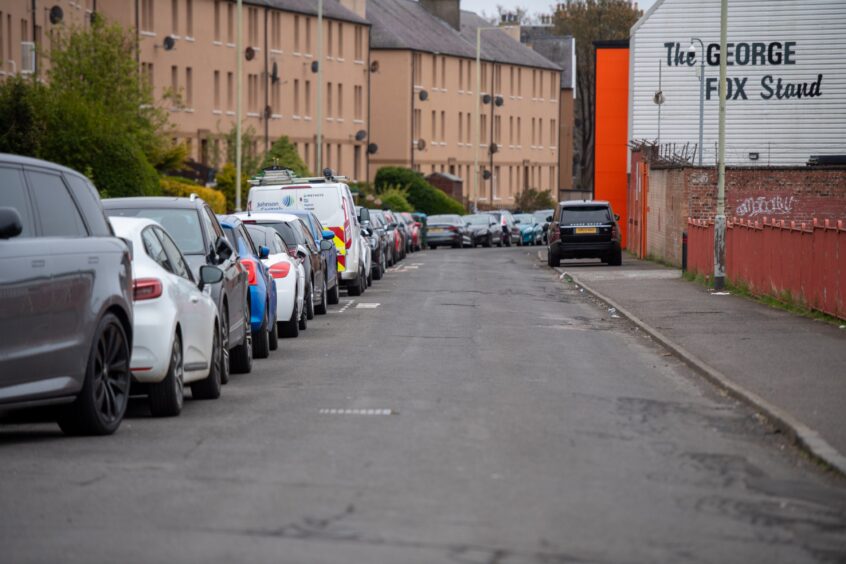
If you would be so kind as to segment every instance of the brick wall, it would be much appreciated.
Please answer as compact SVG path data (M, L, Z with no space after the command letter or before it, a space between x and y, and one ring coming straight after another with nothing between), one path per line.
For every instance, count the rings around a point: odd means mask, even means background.
M769 219L804 222L846 219L846 169L745 167L726 169L726 215L730 218L757 220ZM677 265L681 264L681 237L689 217L696 219L713 219L716 207L717 175L715 168L683 167L660 167L654 164L649 170L649 188L647 198L647 254Z

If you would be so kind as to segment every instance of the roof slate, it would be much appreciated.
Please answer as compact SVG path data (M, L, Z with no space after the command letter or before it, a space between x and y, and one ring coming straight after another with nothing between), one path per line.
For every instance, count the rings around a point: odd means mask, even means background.
M313 16L317 16L317 2L314 0L245 0L245 3L276 8L285 11L299 13ZM369 25L368 20L362 18L353 12L344 7L336 0L324 0L323 5L323 14L325 18L367 25Z
M367 17L371 24L371 48L376 49L405 49L475 59L476 27L490 27L490 23L473 12L461 11L461 32L457 31L444 21L429 13L416 0L368 0ZM556 64L516 41L504 31L489 31L483 35L481 58L485 60L555 70L561 70Z
M549 60L557 64L562 69L561 88L574 88L575 73L572 68L574 59L575 41L572 36L559 36L551 34L549 26L524 26L520 29L521 42L539 53Z

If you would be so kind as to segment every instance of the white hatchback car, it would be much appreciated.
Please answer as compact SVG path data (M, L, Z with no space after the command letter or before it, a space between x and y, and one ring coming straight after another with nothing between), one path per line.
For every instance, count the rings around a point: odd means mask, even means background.
M120 217L111 217L110 221L117 236L131 242L134 298L133 345L130 367L135 382L147 385L151 411L154 416L176 416L182 411L184 384L190 384L194 399L217 399L221 390L221 336L217 308L206 285L221 282L223 272L215 266L201 266L200 281L195 283L190 267L172 239L159 223L148 219Z
M287 244L274 228L257 224L244 223L245 226L256 245L267 247L269 251L269 256L261 261L267 266L276 286L277 294L277 307L276 316L279 335L285 337L298 337L301 322L304 322L305 312L304 296L305 292L305 273L303 262L289 255Z

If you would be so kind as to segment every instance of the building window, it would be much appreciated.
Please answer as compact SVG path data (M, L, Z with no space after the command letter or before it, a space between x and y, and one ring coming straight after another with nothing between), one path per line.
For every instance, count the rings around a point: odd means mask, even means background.
M501 116L498 115L494 117L494 142L501 145Z
M510 115L509 120L509 145L514 145L514 117Z
M510 71L509 92L510 95L515 95L515 85L516 87L515 78L515 68L512 66L509 67Z
M306 80L304 84L304 94L305 114L306 118L311 116L311 81Z
M458 135L458 139L459 143L463 143L464 135L464 131L463 112L458 112L458 128L459 126Z
M257 75L253 74L248 74L247 87L247 96L248 112L255 112L257 109L256 100L257 102L257 94L256 90L257 82Z
M480 122L481 124L481 140L480 144L484 144L488 138L487 131L487 114L482 114Z
M258 33L258 8L248 8L248 45L254 46L258 46L259 42Z
M354 161L353 166L354 168L353 173L353 177L355 180L359 180L361 175L361 145L354 145L354 153L353 157Z
M221 0L215 0L214 7L214 41L220 41L220 6Z
M326 25L327 37L327 41L326 45L327 49L327 57L330 58L334 57L333 50L333 32L334 26L331 20L329 20Z
M445 140L445 135L446 113L445 111L441 111L440 119L440 139L443 143Z
M343 24L339 22L338 25L337 51L337 56L340 60L344 58L344 49Z
M542 148L543 146L543 120L539 117L537 121L538 130L537 141L537 145Z
M342 145L338 144L336 147L336 163L335 170L339 171L343 171L343 158Z
M487 92L488 87L487 74L488 67L487 63L481 63L481 88L480 92Z
M293 82L293 113L296 117L300 115L300 95L299 80L295 79Z
M214 98L214 109L220 109L220 71L215 70L213 74Z
M498 94L502 92L501 77L502 73L501 72L501 65L494 65L494 92Z
M464 84L464 61L459 59L459 90L463 92Z
M325 147L325 153L323 157L323 168L332 168L331 161L331 149L332 145L327 143ZM321 168L320 163L316 163L318 164L317 169Z
M328 82L326 88L326 114L327 118L332 118L332 113L333 106L332 102L333 96L332 82Z
M300 51L300 17L297 15L294 16L293 33L293 52L299 55Z
M153 32L154 30L154 0L142 0L141 13L141 27L142 31Z
M151 90L154 88L154 70L153 63L142 63L142 75L144 80ZM2 18L0 18L0 29L2 29ZM0 51L2 51L1 47Z
M234 76L232 72L227 72L227 110L232 111L234 108Z
M193 76L191 67L186 67L185 78L185 90L186 106L189 108L193 108Z
M432 65L431 86L434 90L438 85L437 80L437 66L438 58L436 55L432 55L431 58Z
M227 43L231 44L235 44L235 22L236 18L235 11L235 5L232 3L227 3Z
M172 29L172 34L178 35L179 33L178 25L179 21L179 0L171 0Z
M431 112L431 141L434 141L437 137L437 128L436 130L437 122L437 113L434 109Z
M305 54L311 54L311 18L304 18L305 34Z
M550 100L555 100L557 97L557 92L556 83L558 82L555 71L550 74L550 97L549 95Z
M193 37L193 0L186 0L186 35L189 37Z
M531 145L532 147L536 146L536 129L535 118L532 118L531 125Z
M414 110L413 122L412 126L413 126L412 136L415 140L420 138L421 127L422 123L422 112L419 108Z
M415 86L421 85L422 81L422 54L418 53L412 53L413 61L413 75L414 79L413 81Z
M363 35L364 29L360 26L355 26L355 59L357 61L363 61L364 54L363 53Z
M336 117L339 119L343 119L343 85L340 83L338 83L337 88L337 112Z
M542 99L543 99L544 85L543 87L544 79L544 73L540 71L538 73L538 97Z
M466 118L466 143L469 144L471 143L471 116L470 112L467 112L465 116Z
M552 147L556 146L556 120L552 119L550 122L549 141L549 145Z
M304 162L308 164L310 161L310 147L309 143L304 143L304 147L303 158Z
M179 90L178 81L178 67L174 65L175 66L171 66L171 89L173 94L178 94Z
M446 87L446 74L447 60L445 56L441 56L440 79L440 87L445 90Z
M517 142L518 146L522 146L522 129L521 125L522 125L521 117L517 117Z
M281 81L276 81L271 84L271 110L273 114L281 114Z
M359 85L354 86L354 119L359 120L363 119L363 87Z
M522 88L522 68L518 68L517 71L517 95L522 98L523 91Z
M271 35L270 39L271 49L277 50L281 50L281 13L277 11L271 12Z

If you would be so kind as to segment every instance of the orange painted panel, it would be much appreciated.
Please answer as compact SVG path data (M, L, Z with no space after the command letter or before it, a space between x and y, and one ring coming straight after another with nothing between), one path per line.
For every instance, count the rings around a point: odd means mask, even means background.
M629 74L629 49L622 47L596 47L595 155L594 174L594 197L599 200L606 200L610 202L616 214L620 215L620 225L623 247L626 248L628 218L627 199L627 165Z

